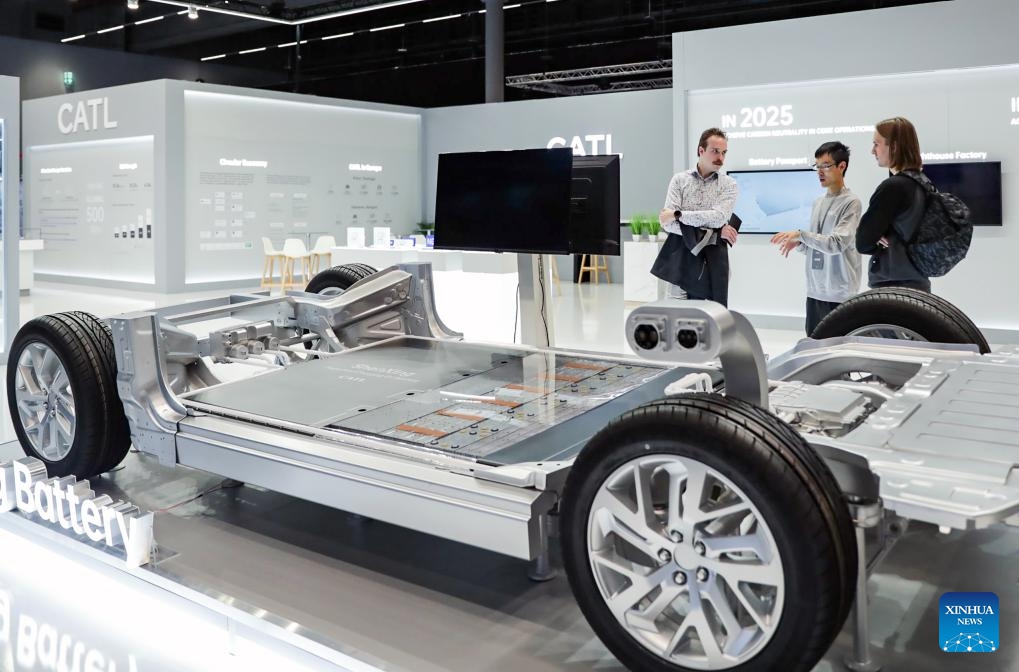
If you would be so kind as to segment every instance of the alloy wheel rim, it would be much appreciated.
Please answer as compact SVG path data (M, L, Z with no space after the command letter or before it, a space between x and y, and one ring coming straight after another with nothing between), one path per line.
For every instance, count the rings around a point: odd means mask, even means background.
M43 342L31 342L23 349L18 359L15 377L15 400L21 426L33 449L45 460L55 462L64 459L69 453L74 440L76 425L76 417L74 399L67 373L61 360L54 350Z
M736 666L756 656L774 635L781 617L785 592L783 567L771 529L743 491L723 475L700 462L684 456L658 454L631 460L614 471L602 484L593 501L587 525L587 552L598 591L619 624L644 648L671 663L693 669L722 670Z
M864 326L850 332L847 336L875 337L876 338L887 338L899 340L908 340L927 343L928 339L911 329L896 325L886 324L873 324Z

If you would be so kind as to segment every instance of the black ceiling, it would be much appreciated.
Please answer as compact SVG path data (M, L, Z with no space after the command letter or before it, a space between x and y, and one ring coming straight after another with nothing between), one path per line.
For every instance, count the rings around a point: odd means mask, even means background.
M194 60L225 54L214 62L257 69L270 74L271 88L337 97L426 107L484 102L485 19L482 0L423 0L392 6L393 0L213 0L197 3L283 21L299 21L343 10L368 10L296 26L200 11L198 20L189 20L185 7L140 0L138 10L128 10L126 0L3 0L0 4L0 33L34 40L56 42L84 34L70 44ZM505 11L505 72L506 76L671 59L671 33L675 32L920 3L930 0L594 0L507 0ZM506 100L547 97L548 93L507 87ZM605 88L611 81L598 76L586 82ZM719 44L719 56L724 58L724 44ZM427 21L458 14L456 18Z

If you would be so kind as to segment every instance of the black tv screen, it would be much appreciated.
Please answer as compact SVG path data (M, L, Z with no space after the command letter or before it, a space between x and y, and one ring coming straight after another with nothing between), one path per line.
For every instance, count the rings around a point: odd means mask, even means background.
M570 228L570 252L578 254L620 255L620 164L618 155L573 156Z
M972 224L976 226L998 226L1002 224L1001 162L980 162L978 163L938 163L924 164L923 171L939 191L950 193L958 197L969 207Z
M564 254L569 252L572 150L568 148L440 154L438 165L435 222L435 249L445 249Z

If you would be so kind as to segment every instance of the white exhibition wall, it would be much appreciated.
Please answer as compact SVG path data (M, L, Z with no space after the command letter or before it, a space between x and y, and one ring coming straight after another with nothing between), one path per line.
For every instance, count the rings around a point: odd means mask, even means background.
M19 325L19 251L19 228L18 224L19 180L15 178L19 173L19 156L17 139L21 136L20 80L15 77L0 76L0 225L3 243L2 266L0 276L3 292L0 300L2 320L0 327L0 363L6 363L8 346L13 339L16 330L8 325Z
M435 190L438 155L442 153L570 146L577 155L616 153L621 155L621 219L627 219L636 211L658 212L672 175L671 162L672 123L671 92L667 90L653 90L429 109L423 111L425 160L424 177L426 199L425 214L431 222L435 208Z
M1014 101L1019 91L1019 47L1011 36L1015 4L1008 0L966 0L869 11L675 34L673 105L677 111L674 153L677 167L692 165L697 136L704 127L720 125L731 130L728 170L803 167L812 161L814 149L825 140L840 139L854 151L846 183L866 202L884 175L869 153L873 123L900 114L916 122L923 152L958 161L1000 161L1002 165L1004 227L978 227L969 257L945 278L934 280L934 291L962 307L983 329L1019 330L1019 311L1013 309L1004 288L1019 281L1016 253L1019 249L1019 120ZM764 235L744 235L734 249L730 306L753 316L780 317L757 323L794 328L804 313L803 257L783 259Z
M27 203L32 215L25 236L43 238L46 248L37 255L36 268L41 273L59 275L78 274L102 279L119 280L141 284L154 284L153 201L154 136L149 135L65 145L34 146L31 153L32 185Z
M260 276L263 257L262 236L270 237L278 248L286 237L297 237L312 245L319 234L331 234L344 245L348 225L365 226L370 241L372 226L389 226L394 234L411 233L421 214L421 118L418 110L281 93L162 80L24 102L25 236L44 239L46 248L36 256L37 274L48 279L169 292L249 285Z
M155 251L169 239L164 219L158 216L156 198L165 179L159 158L165 137L165 100L163 82L146 83L27 101L23 102L24 130L24 237L43 239L46 248L35 257L35 270L41 277L62 280L87 280L143 288L156 286Z
M373 227L389 227L394 234L409 234L421 216L421 117L417 114L363 109L204 91L185 91L185 284L248 280L263 262L262 236L269 237L278 249L287 237L296 237L311 245L322 234L333 235L339 245L345 245L347 226L365 227L367 241L371 241Z

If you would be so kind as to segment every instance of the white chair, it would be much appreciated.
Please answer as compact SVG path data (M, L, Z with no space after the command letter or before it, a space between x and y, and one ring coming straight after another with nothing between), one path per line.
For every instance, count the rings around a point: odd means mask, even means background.
M264 253L264 258L263 271L261 281L261 287L266 288L271 288L278 285L274 281L276 261L280 262L279 263L280 286L284 278L285 257L282 251L275 248L269 237L262 237Z
M320 235L317 239L310 253L311 257L311 272L313 276L321 270L321 261L324 256L327 267L331 264L332 248L336 246L336 241L333 235Z
M310 279L311 275L310 271L311 257L303 240L295 238L287 238L284 242L282 253L285 259L283 281L282 285L284 290L288 288L303 288ZM295 275L295 266L300 263L301 282L297 281Z

